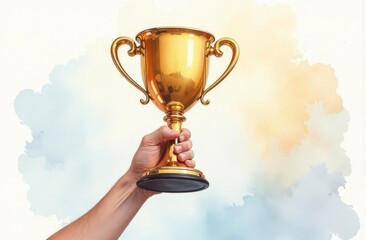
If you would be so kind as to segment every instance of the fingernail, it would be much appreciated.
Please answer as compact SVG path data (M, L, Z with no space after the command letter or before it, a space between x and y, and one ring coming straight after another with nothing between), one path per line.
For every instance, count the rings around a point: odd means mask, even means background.
M186 160L185 162L186 166L191 167L192 167L192 162L190 160Z
M185 160L186 156L186 154L184 153L183 153L179 154L179 155L182 161Z
M180 141L184 141L185 140L185 136L184 135L180 135L179 138Z
M175 146L175 151L178 152L180 152L182 149L182 147L178 145Z

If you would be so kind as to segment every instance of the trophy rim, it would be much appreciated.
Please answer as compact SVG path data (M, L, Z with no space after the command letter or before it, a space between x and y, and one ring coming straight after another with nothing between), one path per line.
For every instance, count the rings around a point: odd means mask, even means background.
M188 27L169 26L165 26L163 27L156 27L147 29L140 32L136 35L136 39L143 39L142 35L143 36L146 36L148 32L149 33L153 34L162 33L168 32L191 33L198 35L202 35L206 37L211 42L215 41L215 39L214 35L209 32L200 29Z

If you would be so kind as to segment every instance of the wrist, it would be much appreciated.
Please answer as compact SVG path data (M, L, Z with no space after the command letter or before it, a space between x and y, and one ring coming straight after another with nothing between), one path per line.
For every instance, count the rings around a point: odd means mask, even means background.
M142 189L137 186L137 182L141 177L141 175L139 174L134 173L130 168L120 179L117 184L121 187L126 187L130 188L133 193L137 199L140 199L141 201L145 201L154 194L148 193L152 191L150 191Z
M145 200L149 198L154 195L159 194L159 192L156 192L140 188L137 185L138 180L140 180L142 176L139 174L135 172L130 168L121 179L127 179L125 180L130 182L128 183L132 186L133 184L134 191L135 189L137 195L141 198Z
M137 172L132 170L134 169L129 168L126 173L121 177L127 180L125 181L128 181L131 185L135 185L137 188L136 182L137 184L137 182L141 177L141 175L137 173L135 173Z

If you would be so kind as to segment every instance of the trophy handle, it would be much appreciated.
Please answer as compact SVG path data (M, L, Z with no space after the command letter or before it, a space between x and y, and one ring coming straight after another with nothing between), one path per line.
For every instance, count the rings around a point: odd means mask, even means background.
M124 69L121 64L118 56L118 49L121 45L126 44L130 46L130 51L129 49L128 54L131 58L137 54L141 54L141 50L139 46L138 48L135 43L131 38L125 37L117 37L119 38L115 39L111 46L111 53L113 61L115 65L121 74L134 86L143 93L145 94L146 99L140 99L141 104L146 104L150 101L150 97L146 90L143 88L130 77Z
M214 47L209 47L208 51L208 55L215 55L216 57L220 57L224 54L223 53L220 49L222 45L226 45L230 47L232 51L232 57L230 62L228 66L222 75L210 86L205 90L204 91L200 98L201 103L204 105L208 105L210 102L210 100L204 100L205 95L220 83L232 70L236 64L239 56L239 47L238 45L233 39L229 38L221 38L215 43Z

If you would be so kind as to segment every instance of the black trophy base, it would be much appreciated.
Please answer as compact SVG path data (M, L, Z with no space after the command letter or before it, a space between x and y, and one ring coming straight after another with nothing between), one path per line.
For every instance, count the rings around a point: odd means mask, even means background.
M137 186L141 188L153 191L160 192L176 193L193 192L200 191L205 189L209 187L209 182L205 179L202 173L200 175L192 174L191 171L198 172L200 171L192 169L186 173L178 173L174 172L166 173L156 173L154 174L148 173L144 176L137 182Z

